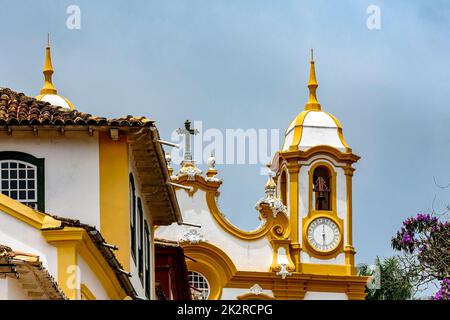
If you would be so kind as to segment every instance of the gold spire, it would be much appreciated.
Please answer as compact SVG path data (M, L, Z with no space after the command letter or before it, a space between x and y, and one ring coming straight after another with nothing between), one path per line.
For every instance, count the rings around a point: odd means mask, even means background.
M313 54L313 50L311 47L310 75L308 83L309 93L309 97L308 101L305 106L305 110L311 111L319 111L321 110L321 106L317 99L316 92L318 85L316 78L315 71L314 59Z
M46 49L45 61L43 70L44 78L44 85L39 93L44 94L57 94L57 91L52 82L52 75L54 71L53 68L51 60L50 38L49 33L48 35L48 41Z

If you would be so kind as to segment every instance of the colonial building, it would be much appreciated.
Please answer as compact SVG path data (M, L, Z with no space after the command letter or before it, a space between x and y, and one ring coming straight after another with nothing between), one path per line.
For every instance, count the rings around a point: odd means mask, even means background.
M0 299L155 299L155 276L154 227L182 221L155 122L144 117L128 117L113 119L93 116L76 110L68 99L59 95L52 81L53 68L49 45L46 50L44 70L45 81L40 95L33 98L6 88L0 88L0 289Z
M316 96L317 84L313 57L311 57L309 81L309 98L304 108L291 122L286 129L283 148L276 153L270 166L273 176L269 176L265 189L265 196L255 204L259 214L260 226L253 231L244 231L232 224L219 209L218 204L222 180L218 178L213 156L208 161L208 168L205 174L196 166L190 151L190 134L195 133L189 122L178 132L186 135L185 154L180 170L172 175L172 180L183 187L176 190L185 223L190 225L175 225L160 227L155 231L157 237L179 242L185 250L191 285L203 292L197 297L211 299L364 299L366 278L357 276L354 258L355 253L352 237L352 179L354 171L353 164L359 160L344 139L341 125L336 118L323 110Z

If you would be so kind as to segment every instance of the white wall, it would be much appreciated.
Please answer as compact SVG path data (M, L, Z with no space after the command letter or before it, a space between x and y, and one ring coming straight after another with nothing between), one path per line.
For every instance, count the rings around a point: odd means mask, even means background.
M27 296L25 291L22 288L18 280L10 277L8 277L4 279L0 279L0 300L30 300L30 297Z
M57 248L47 243L43 237L40 230L34 228L2 211L0 211L0 244L10 247L14 251L18 251L39 256L40 260L54 278L57 279Z
M177 190L177 197L183 217L184 223L197 224L202 226L198 230L207 242L216 246L226 253L233 262L237 269L243 271L268 271L272 262L273 252L270 244L266 236L256 241L245 241L235 237L224 230L214 219L209 211L206 199L206 195L204 191L198 190L191 198L185 190ZM156 237L170 240L179 241L191 227L182 225L182 226L174 224L166 227L161 225L156 231ZM249 208L248 214L254 214L256 222L259 213L253 208Z
M96 298L98 300L108 300L110 299L106 291L96 275L90 268L83 258L79 254L77 257L78 261L78 265L80 273L80 284L85 284L88 288Z
M91 136L86 132L66 132L64 136L55 131L42 131L36 136L29 132L13 131L11 136L1 132L0 151L15 151L28 153L38 158L45 158L45 208L46 212L63 217L79 219L84 223L92 225L100 229L99 202L99 150L97 133Z

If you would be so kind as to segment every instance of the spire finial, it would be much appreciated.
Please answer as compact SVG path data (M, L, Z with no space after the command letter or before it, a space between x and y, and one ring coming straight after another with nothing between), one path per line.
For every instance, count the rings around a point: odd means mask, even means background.
M52 82L52 75L54 71L52 64L51 58L50 39L50 34L48 33L47 45L46 50L45 61L43 70L44 78L44 84L40 92L42 95L47 94L57 94L57 91Z
M319 111L321 110L321 106L317 99L316 92L318 85L316 78L315 70L314 53L313 48L311 48L310 74L309 77L308 85L309 91L309 97L308 101L305 106L305 110Z
M274 174L271 170L268 170L268 179L265 186L265 192L267 196L271 197L275 196L276 190L276 184L273 178Z

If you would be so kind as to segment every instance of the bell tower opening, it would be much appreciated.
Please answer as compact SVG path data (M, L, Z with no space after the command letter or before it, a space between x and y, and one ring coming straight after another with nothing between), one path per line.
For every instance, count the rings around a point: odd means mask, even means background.
M331 172L327 167L323 166L319 166L314 170L313 177L313 184L312 186L314 194L313 197L313 207L315 210L332 211L331 204Z

